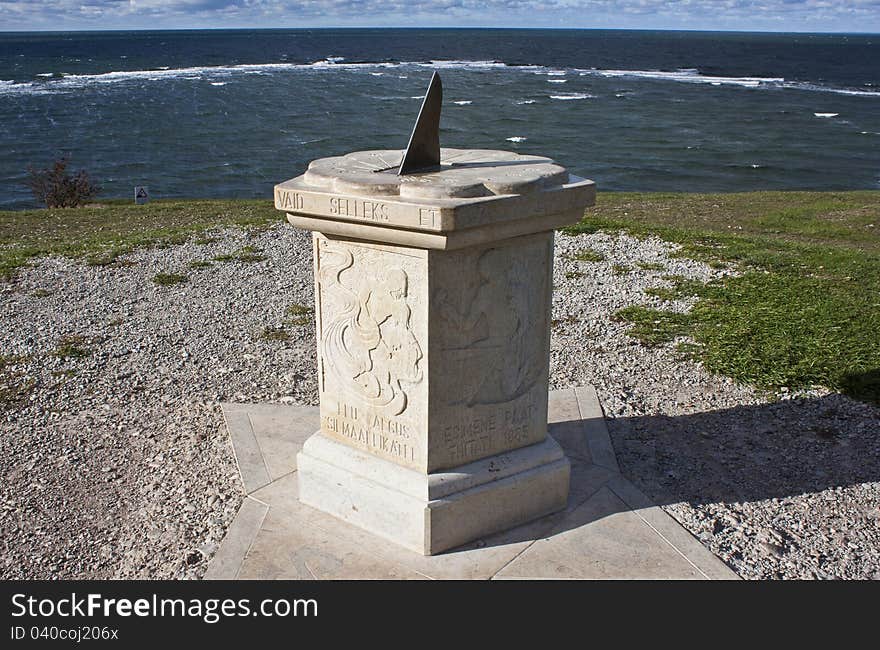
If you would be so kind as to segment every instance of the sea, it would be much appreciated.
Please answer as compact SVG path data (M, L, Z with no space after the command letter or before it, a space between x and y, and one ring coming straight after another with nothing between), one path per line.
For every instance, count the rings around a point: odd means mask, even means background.
M439 71L444 85L441 146L502 149L551 157L604 190L718 192L776 189L880 189L880 35L587 30L459 29L288 29L37 33L0 33L0 210L35 206L25 182L28 166L45 167L62 154L70 157L70 169L85 169L102 188L102 197L133 197L134 186L148 186L151 197L271 198L273 185L302 173L312 159L366 149L404 149L433 70Z

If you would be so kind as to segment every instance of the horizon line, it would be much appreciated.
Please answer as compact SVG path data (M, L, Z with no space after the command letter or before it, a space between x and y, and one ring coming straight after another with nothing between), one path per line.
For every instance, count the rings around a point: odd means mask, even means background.
M486 30L549 31L597 31L709 33L803 35L841 35L880 36L880 32L838 31L810 31L790 30L782 31L761 29L751 30L723 28L710 29L706 28L660 28L612 27L554 27L550 26L538 27L510 26L399 26L395 25L383 26L347 26L285 27L175 27L153 28L138 27L126 28L80 28L60 30L54 29L0 29L0 34L43 33L50 34L127 32L182 32L205 31L277 31L354 30Z

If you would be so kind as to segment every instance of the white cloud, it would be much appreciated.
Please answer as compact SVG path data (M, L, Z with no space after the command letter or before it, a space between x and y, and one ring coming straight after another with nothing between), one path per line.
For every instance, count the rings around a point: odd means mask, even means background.
M0 0L0 30L143 27L286 27L348 25L385 25L542 26L713 29L776 29L824 31L880 31L880 0L435 0L35 0Z

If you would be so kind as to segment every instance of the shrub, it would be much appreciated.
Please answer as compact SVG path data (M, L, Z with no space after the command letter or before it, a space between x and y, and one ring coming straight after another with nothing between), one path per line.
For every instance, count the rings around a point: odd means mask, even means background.
M26 183L38 201L45 204L47 208L57 208L76 207L81 205L99 193L100 187L94 184L89 177L87 171L81 170L72 175L67 170L69 158L64 156L55 160L49 168L37 170L28 165L29 178Z

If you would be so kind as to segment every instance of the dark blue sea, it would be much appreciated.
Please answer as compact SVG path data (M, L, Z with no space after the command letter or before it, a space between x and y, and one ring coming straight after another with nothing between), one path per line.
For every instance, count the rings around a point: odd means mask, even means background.
M880 35L853 35L562 30L348 29L37 33L0 33L0 209L35 205L24 183L27 165L44 166L60 154L70 154L73 168L84 168L104 187L103 197L129 197L134 185L148 185L153 197L270 197L273 184L301 173L311 159L362 149L404 148L432 70L440 70L444 85L442 146L508 149L551 156L576 173L596 180L600 190L735 191L766 189L880 189Z

